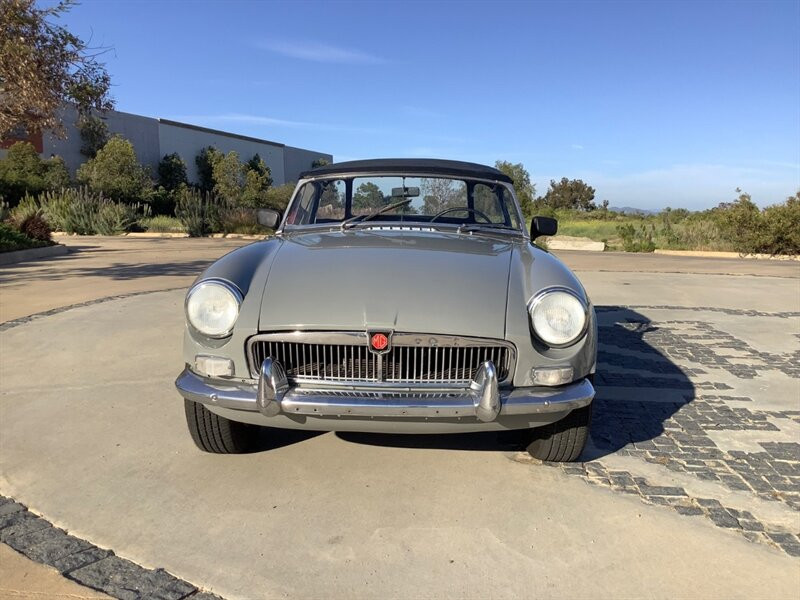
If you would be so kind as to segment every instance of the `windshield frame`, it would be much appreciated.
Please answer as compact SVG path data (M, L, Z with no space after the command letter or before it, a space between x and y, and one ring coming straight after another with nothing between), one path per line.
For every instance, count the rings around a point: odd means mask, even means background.
M338 229L342 230L341 222L312 223L299 225L287 224L286 221L294 205L299 199L299 192L306 183L323 180L352 179L363 177L398 177L419 178L432 177L466 182L490 184L494 186L502 186L511 194L513 210L521 227L486 227L484 231L497 235L511 235L529 238L526 222L512 185L506 182L488 178L466 177L456 174L432 173L428 171L409 170L400 172L395 171L377 172L344 171L340 173L329 173L315 177L307 177L299 180L283 215L276 234ZM437 221L432 223L423 221L415 222L398 220L367 221L364 226L356 229L376 228L397 225L401 225L405 228L414 228L458 231L464 225ZM355 229L347 229L344 231L351 231Z

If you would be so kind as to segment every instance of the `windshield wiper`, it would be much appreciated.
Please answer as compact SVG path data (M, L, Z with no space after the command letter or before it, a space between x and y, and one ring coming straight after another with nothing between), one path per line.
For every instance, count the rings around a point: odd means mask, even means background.
M370 220L377 216L394 209L412 202L412 198L407 198L400 201L383 207L365 216L358 215L346 220L341 223L341 228L342 230L351 228L359 224Z

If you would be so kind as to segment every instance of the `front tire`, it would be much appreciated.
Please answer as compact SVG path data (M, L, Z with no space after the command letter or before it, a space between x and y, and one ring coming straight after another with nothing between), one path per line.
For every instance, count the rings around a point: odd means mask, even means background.
M257 434L257 427L227 419L213 413L200 403L184 399L187 425L191 436L196 446L205 452L223 454L234 454L245 453L253 447Z
M584 407L571 411L566 417L549 425L535 428L530 430L530 435L526 449L531 456L542 461L553 462L572 462L578 459L583 450L588 439L591 419L592 403Z

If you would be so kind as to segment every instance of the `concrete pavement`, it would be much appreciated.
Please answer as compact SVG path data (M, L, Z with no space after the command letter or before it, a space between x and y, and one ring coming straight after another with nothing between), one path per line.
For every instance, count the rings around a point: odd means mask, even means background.
M601 383L590 461L580 471L534 465L492 436L409 437L274 433L264 437L261 453L221 458L198 453L185 433L180 401L171 385L180 363L181 291L156 292L77 308L18 325L1 333L0 489L73 533L148 567L162 567L180 577L228 597L533 597L645 596L654 597L796 597L800 587L800 568L782 534L800 531L792 479L763 478L777 487L761 492L748 483L739 453L796 469L790 447L797 439L797 420L783 414L800 409L800 388L789 359L798 353L798 317L782 313L800 312L800 287L795 265L778 264L771 277L753 277L763 266L679 258L683 266L614 255L602 263L576 253L564 257L578 271L598 308L606 340L601 361L608 378ZM152 259L163 266L149 270L131 240L99 241L94 255L76 256L62 275L50 264L27 266L23 285L6 269L0 270L0 308L6 321L32 313L26 286L33 286L40 311L121 293L187 285L215 248L180 246L192 240L169 240ZM699 275L634 272L634 268L695 270ZM46 380L30 374L47 364ZM750 488L736 490L734 475ZM707 349L725 361L709 361ZM736 277L708 274L735 271Z
M58 239L72 251L66 255L0 267L0 323L24 316L107 296L188 286L206 265L228 252L250 242L246 240L197 238L180 239L160 238L142 239L118 237L84 236L66 236Z

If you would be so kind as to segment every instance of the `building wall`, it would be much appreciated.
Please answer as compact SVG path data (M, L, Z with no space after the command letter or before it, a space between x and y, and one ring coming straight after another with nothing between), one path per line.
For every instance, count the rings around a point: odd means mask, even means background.
M236 151L241 161L245 162L258 153L270 169L274 184L281 185L284 181L283 145L241 136L237 136L162 120L159 124L158 135L162 156L176 152L183 158L187 166L187 176L191 182L197 183L197 171L195 159L200 150L207 146L214 146L225 154L231 151Z
M154 175L160 159L158 141L158 120L129 113L110 111L103 116L111 135L120 134L132 143L138 159L142 164L150 167ZM48 133L44 136L42 157L47 159L52 155L58 155L62 157L73 176L79 165L87 161L87 157L80 153L81 141L79 132L75 124L77 119L77 112L73 109L65 109L62 120L66 131L66 138L60 139Z
M279 143L162 119L158 119L117 111L109 111L103 115L111 136L117 133L132 142L139 161L150 168L153 178L157 177L157 166L163 156L175 152L186 162L188 179L192 182L197 182L197 171L195 159L200 150L207 146L214 146L224 154L235 150L243 163L258 153L270 169L274 185L281 185L289 181L297 181L299 173L310 168L315 160L321 158L332 161L330 154L286 146ZM81 142L80 135L76 126L77 112L74 108L68 107L62 111L62 122L66 131L66 138L60 139L49 133L43 134L41 156L46 159L53 155L61 155L73 177L79 166L88 159L80 153ZM7 150L0 148L0 158L6 155Z
M296 182L299 178L299 174L304 171L311 169L314 161L321 158L327 160L329 163L334 161L332 155L312 151L288 146L284 147L284 170L286 181Z

